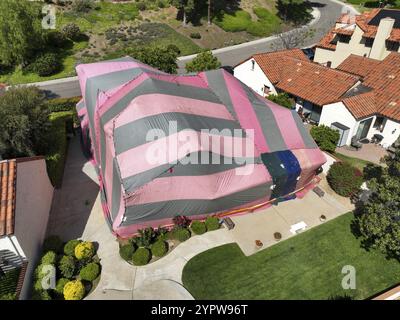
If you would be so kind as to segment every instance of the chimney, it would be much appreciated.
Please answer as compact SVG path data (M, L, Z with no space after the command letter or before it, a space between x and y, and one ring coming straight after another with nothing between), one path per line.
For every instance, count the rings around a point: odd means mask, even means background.
M385 57L384 53L386 52L386 39L389 37L394 25L395 21L394 19L390 18L387 17L380 20L380 21L375 38L369 57L375 59L379 60L383 60Z

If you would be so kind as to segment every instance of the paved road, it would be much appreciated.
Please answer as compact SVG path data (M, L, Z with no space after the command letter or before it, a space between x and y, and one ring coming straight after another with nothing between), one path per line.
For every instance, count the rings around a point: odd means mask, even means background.
M276 38L271 37L265 39L250 43L216 50L215 54L219 59L223 65L228 65L232 66L244 60L255 53L273 51L272 43L277 41ZM313 45L333 26L336 20L340 15L342 11L343 5L335 0L314 0L313 3L315 8L319 10L320 14L318 21L311 26L315 31L314 36L306 41L305 46ZM81 96L79 85L76 77L70 78L37 83L35 84L53 96L66 97ZM184 65L191 60L191 57L183 57L179 59L178 64L180 68L179 73L184 73Z

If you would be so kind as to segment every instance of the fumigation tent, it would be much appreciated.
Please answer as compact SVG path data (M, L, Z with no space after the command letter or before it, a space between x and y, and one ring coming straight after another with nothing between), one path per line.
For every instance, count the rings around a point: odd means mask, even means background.
M194 219L203 219L210 214L224 215L250 212L270 204L272 199L283 200L301 196L314 185L317 171L327 160L306 130L296 111L282 107L260 96L223 69L185 75L169 75L126 56L121 59L89 64L80 64L76 68L83 97L76 107L81 123L83 145L92 158L99 178L104 214L111 229L118 236L127 237L148 226L157 227L171 225L173 216L184 215Z

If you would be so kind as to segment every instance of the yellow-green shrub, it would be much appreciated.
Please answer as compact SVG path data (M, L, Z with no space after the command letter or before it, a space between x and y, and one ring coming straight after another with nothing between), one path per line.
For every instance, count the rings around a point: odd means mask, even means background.
M63 291L65 301L66 300L80 300L84 297L85 293L85 288L83 284L80 280L75 280L69 282L65 284Z
M93 243L88 241L84 241L80 243L75 247L75 257L79 260L92 258L95 253L95 249Z

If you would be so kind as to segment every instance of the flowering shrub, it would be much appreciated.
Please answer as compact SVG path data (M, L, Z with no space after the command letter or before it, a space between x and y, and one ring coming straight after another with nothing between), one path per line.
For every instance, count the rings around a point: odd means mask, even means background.
M75 280L69 282L65 284L63 291L65 301L66 300L81 300L84 296L85 292L85 288L83 284L80 280Z
M185 216L178 215L173 218L173 223L177 226L185 228L189 226L191 221L190 219Z
M70 256L74 256L75 254L75 249L77 245L82 241L80 240L74 239L67 242L64 247L64 254Z
M80 243L75 247L75 257L79 260L92 258L95 253L95 249L93 243L88 241L84 241Z

